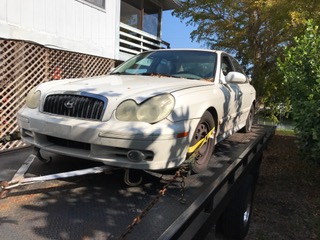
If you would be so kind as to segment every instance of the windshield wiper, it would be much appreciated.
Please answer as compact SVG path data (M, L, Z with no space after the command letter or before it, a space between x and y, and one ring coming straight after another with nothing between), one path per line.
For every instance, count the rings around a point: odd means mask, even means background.
M158 73L156 72L144 72L146 73L142 73L139 75L150 76L157 76L161 77L162 76L166 77L170 77L170 75Z
M108 74L110 75L134 75L134 74L122 72L114 72L112 73Z
M183 77L166 74L163 74L155 72L145 72L147 73L142 73L138 75L148 76L152 76L165 77L177 78L181 78Z

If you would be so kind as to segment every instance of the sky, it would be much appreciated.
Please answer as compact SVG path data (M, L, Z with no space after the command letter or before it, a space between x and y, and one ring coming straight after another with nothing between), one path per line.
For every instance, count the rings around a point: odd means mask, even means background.
M195 27L191 26L186 26L185 22L180 22L182 21L178 18L171 15L171 11L165 11L163 12L162 23L162 39L165 41L170 43L170 47L173 48L204 48L202 44L196 42L196 41L192 42L191 39L190 34Z

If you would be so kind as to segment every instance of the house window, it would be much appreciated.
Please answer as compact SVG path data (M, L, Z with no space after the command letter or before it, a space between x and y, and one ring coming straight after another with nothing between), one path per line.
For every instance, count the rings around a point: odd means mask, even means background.
M158 36L160 21L160 9L152 3L149 1L145 1L144 7L143 18L143 25L142 30L156 36Z
M161 9L161 7L155 4L149 0L139 0L135 1L125 0L121 0L121 17L120 21L128 25L136 28L151 34L155 36L160 36Z
M139 28L141 20L141 12L138 8L123 1L121 3L121 15L120 20L121 22L133 27L138 28Z
M77 0L91 6L95 7L96 8L105 10L105 0Z

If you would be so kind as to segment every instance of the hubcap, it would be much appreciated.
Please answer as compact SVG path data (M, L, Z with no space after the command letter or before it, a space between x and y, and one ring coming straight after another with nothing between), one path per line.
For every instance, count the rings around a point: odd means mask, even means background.
M208 134L209 130L208 125L205 123L201 123L196 131L195 138L194 136L195 142L201 141L200 140L203 138ZM206 142L199 150L197 155L196 158L197 160L201 160L201 157L205 155L208 147L208 145Z
M246 227L249 221L251 212L252 195L252 192L250 191L248 192L247 201L247 205L245 210L243 214L243 221L244 227Z

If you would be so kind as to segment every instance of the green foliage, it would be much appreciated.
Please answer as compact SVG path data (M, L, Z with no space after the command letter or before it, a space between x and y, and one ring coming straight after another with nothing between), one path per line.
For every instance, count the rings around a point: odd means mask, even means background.
M287 90L289 94L293 109L293 120L294 120L298 138L300 151L305 157L319 162L320 142L320 36L318 28L312 20L309 20L306 24L306 29L304 35L294 38L295 45L285 48L284 60L278 60L279 71L284 75L284 86Z

